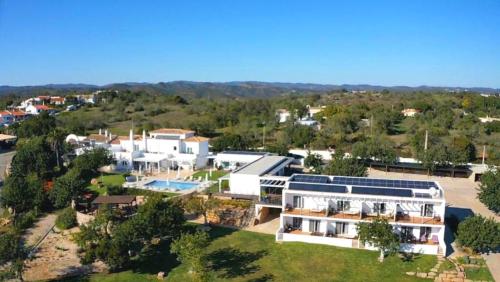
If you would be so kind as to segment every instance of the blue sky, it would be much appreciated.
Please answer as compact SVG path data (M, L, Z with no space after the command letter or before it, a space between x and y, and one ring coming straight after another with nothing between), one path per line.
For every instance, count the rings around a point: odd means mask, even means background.
M83 1L51 0L0 0L0 85L32 85L52 83L91 83L100 85L115 82L153 82L179 80L208 81L224 81L247 80L341 84L345 83L358 84L398 85L471 86L500 87L500 0L464 1L270 1L167 1L87 0Z

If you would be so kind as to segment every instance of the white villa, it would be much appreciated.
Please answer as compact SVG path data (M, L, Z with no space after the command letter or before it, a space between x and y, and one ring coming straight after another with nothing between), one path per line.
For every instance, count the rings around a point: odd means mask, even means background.
M280 226L276 233L276 240L283 242L295 241L339 246L343 247L372 249L372 246L363 246L357 237L356 224L360 222L367 222L379 217L386 218L399 236L401 241L400 251L438 255L447 253L444 239L445 229L444 221L446 204L443 190L438 182L379 179L358 177L294 174L290 176L285 176L293 160L287 157L273 156L264 156L232 172L228 177L230 189L229 193L236 197L251 197L258 201L255 206L256 217L261 223L271 214L279 215Z
M401 114L403 114L403 116L408 117L413 117L420 113L421 111L417 109L411 108L406 108L401 111Z
M170 168L179 167L192 170L201 168L206 166L208 158L208 138L196 136L194 131L189 130L164 128L149 132L149 137L144 130L142 135L134 135L131 129L129 136L119 136L113 135L106 130L104 133L100 130L99 134L93 134L86 137L77 136L73 134L66 137L66 142L71 142L78 145L76 152L77 156L90 148L101 147L106 148L112 153L115 160L116 170L122 170L155 171L159 172Z

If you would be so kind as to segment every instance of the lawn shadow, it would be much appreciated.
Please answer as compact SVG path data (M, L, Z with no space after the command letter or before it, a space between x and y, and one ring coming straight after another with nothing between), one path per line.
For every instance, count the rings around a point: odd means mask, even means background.
M260 277L248 280L248 282L260 282L273 281L274 279L274 275L270 274L266 274Z
M209 254L209 260L211 264L210 266L213 271L218 272L223 272L222 277L227 278L234 278L239 276L243 276L254 273L261 269L259 265L252 264L267 254L267 252L262 250L255 252L249 252L243 251L236 249L227 247L222 249L217 250ZM255 280L258 281L267 281L265 280Z

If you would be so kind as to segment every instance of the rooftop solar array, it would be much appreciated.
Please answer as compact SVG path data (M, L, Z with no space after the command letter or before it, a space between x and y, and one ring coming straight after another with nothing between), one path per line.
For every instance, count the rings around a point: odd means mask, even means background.
M429 189L432 187L438 188L435 182L427 181L418 181L396 180L377 179L363 178L339 177L335 176L332 182L333 184L348 185L355 185L373 187L386 187L397 188L420 189Z
M292 181L295 182L314 183L324 183L322 184L330 183L330 178L327 176L315 175L311 175L297 174L299 175L294 175Z
M347 193L347 187L342 185L322 184L317 183L313 184L307 183L289 182L289 189L292 190L312 191L319 192L341 193Z
M412 190L408 189L401 189L381 188L367 187L357 186L353 186L351 190L352 195L353 194L357 194L376 195L386 196L407 197L412 197Z

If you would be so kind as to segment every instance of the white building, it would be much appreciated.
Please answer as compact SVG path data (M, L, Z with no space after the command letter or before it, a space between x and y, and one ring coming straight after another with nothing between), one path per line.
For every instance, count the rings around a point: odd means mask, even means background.
M52 113L56 111L52 108L45 105L29 105L28 107L27 105L25 112L29 114L36 115L40 114L42 112L47 112Z
M483 123L487 123L496 121L500 121L500 118L496 118L487 116L485 117L479 117L480 122Z
M430 254L446 254L446 245L444 240L445 228L444 221L446 204L443 190L438 182L378 179L370 178L297 174L286 176L286 169L291 162L290 158L275 156L266 156L231 173L229 177L230 193L236 196L243 195L254 197L258 201L255 205L257 221L264 221L269 214L279 213L280 226L276 234L276 240L284 242L295 241L331 245L343 247L373 249L369 246L364 246L358 239L356 227L359 222L368 222L378 217L386 218L400 238L400 251Z
M208 138L197 136L196 137L194 131L179 129L164 129L152 130L147 137L145 130L142 135L134 135L131 129L129 136L119 136L113 135L107 131L103 133L91 135L82 140L79 136L69 135L66 141L81 145L75 153L80 154L89 148L102 147L107 149L112 153L115 160L116 170L158 171L166 170L169 168L180 167L193 170L201 168L206 166L208 158Z
M282 193L282 212L280 218L280 227L275 238L279 241L296 241L325 244L346 247L367 248L371 250L371 246L362 246L357 237L356 224L360 222L367 222L378 217L385 217L393 227L395 233L399 235L401 241L400 250L405 251L429 254L445 254L446 246L444 239L445 228L444 223L445 209L446 205L443 190L437 182L376 179L368 178L310 175L293 175L287 182Z
M405 109L404 109L400 112L404 115L402 116L409 117L413 117L422 111L420 111L420 110L412 108L407 108Z
M288 110L284 109L278 109L276 112L276 114L278 118L279 123L283 123L287 121L290 117L290 112Z
M214 158L214 167L217 168L221 167L222 169L229 170L234 170L247 164L255 161L261 158L266 155L270 154L266 152L260 152L238 151L224 151L217 154Z

